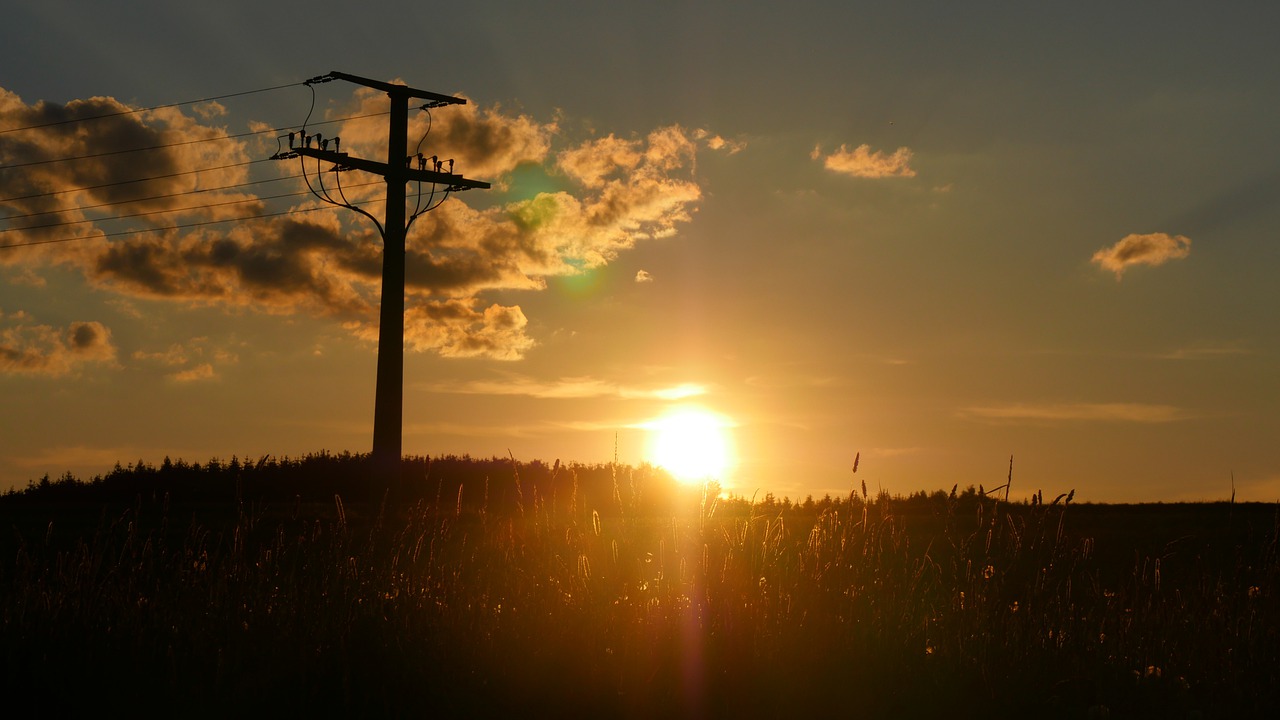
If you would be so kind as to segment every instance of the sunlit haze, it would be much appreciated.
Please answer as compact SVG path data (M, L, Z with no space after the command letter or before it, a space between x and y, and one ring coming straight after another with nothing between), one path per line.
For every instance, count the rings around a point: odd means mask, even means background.
M378 14L349 3L154 3L134 14L107 2L16 2L0 30L0 491L69 471L84 480L130 463L371 450L383 248L376 224L355 210L323 203L305 184L382 219L380 177L289 156L290 132L379 163L387 159L387 94L341 80L303 85L334 70L467 99L466 105L410 109L407 144L412 165L432 163L493 187L434 195L410 183L408 213L442 203L417 218L407 234L403 451L585 463L662 464L683 478L719 477L741 495L840 496L862 482L893 494L1005 483L1013 456L1011 499L1074 491L1087 501L1280 500L1280 92L1280 5L1083 3L381 3ZM669 415L693 404L714 415Z

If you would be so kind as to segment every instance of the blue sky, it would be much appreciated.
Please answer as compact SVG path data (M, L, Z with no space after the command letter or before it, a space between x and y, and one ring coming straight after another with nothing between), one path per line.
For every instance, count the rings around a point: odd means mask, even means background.
M728 419L737 451L729 486L795 496L847 492L854 453L869 484L897 492L1003 482L1014 455L1014 492L1066 492L1095 501L1227 498L1273 500L1280 496L1279 290L1280 146L1274 131L1280 58L1270 35L1280 12L1271 5L940 3L734 3L382 5L236 3L188 7L166 3L17 2L0 32L1 132L47 109L97 97L141 108L291 84L207 106L138 115L134 130L163 139L301 126L312 96L299 82L332 69L470 98L467 108L434 110L428 152L460 158L460 172L494 182L494 190L459 194L421 220L410 240L440 273L411 294L406 380L405 451L596 461L646 461L646 422L678 405L697 404ZM0 251L0 393L6 407L0 487L69 469L87 476L123 462L368 449L375 363L366 267L378 249L367 222L351 213L316 212L292 235L283 225L219 227ZM120 178L146 162L130 155L0 170L0 199L85 185L76 174ZM86 123L75 141L0 133L0 165L93 152L117 142ZM169 151L181 167L270 155L262 137ZM382 100L339 82L316 86L317 113L345 118ZM338 125L354 151L379 148L376 120ZM254 282L252 258L272 258L275 285ZM140 247L153 254L145 270L168 273L164 287L141 275ZM235 182L263 179L283 166L259 163ZM0 202L0 218L32 211L30 201ZM211 248L235 248L240 262L217 264ZM6 243L35 237L1 221ZM268 208L301 206L299 200L261 201Z

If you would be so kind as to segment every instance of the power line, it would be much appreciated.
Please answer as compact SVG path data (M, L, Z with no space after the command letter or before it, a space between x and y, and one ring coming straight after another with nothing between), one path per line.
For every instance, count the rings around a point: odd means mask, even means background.
M81 191L94 190L156 180L166 179L205 172L237 168L272 161L268 158L243 162L147 177L90 186L79 187L15 197L0 199L0 203L6 203L47 197Z
M243 199L134 213L103 218L95 218L58 222L22 227L15 227L0 229L0 233L37 230L91 223L104 222L182 212L192 212L219 207L310 195L310 190L266 196L260 196ZM363 187L383 184L377 180L351 186L355 187ZM175 197L208 191L197 190L160 197ZM271 182L281 179L293 179L300 176L288 176L288 177L262 181L258 183ZM59 211L49 211L33 215L46 214ZM105 207L111 204L90 207ZM69 208L74 209L90 209L88 208Z
M0 219L9 220L22 219L79 210L90 210L178 197L196 194L229 190L298 178L303 175L284 175L278 177L214 187L137 198L89 205L73 206L17 215L11 215Z
M17 232L70 226L75 225L120 220L182 212L192 212L219 207L265 201L310 194L308 192L296 192L277 195L225 201L216 203L133 213L104 218L91 218L15 228L0 229L0 233L13 231Z
M88 186L76 187L61 190L4 198L0 198L0 204L50 197L75 192L98 190L125 185L164 179L169 179L182 176L237 168L270 161L268 158L248 161L160 175ZM352 120L380 116L388 114L386 111L320 121L317 125L332 124ZM278 128L258 132L262 134L272 132L281 132L288 128ZM139 200L130 200L117 203L109 203L105 205L141 201ZM20 215L18 216L10 216L9 219L30 216L28 215ZM214 138L206 141L218 140L222 138ZM167 196L155 196L159 198ZM56 210L48 212L60 212ZM33 213L33 215L44 213Z
M139 108L87 117L83 118L72 118L39 124L0 130L0 134L48 127L79 122L140 113L161 109L208 102L276 90L306 84L301 82L295 82L282 85L228 94L195 100L166 104L143 108Z
M337 209L331 206L319 206L312 208L306 208L247 216L182 224L159 228L137 229L107 233L96 235L31 241L23 243L0 245L0 250L6 250L33 246L63 243L149 233L153 233L226 223L308 213L323 210ZM386 198L377 198L352 204L369 204L382 201Z
M268 130L252 131L230 135L177 142L173 143L131 149L107 151L79 156L46 159L6 165L0 165L0 170L12 169L63 162L90 159L139 152L177 147L201 143L236 139L258 135L282 132L290 128L273 128ZM316 125L322 125L377 116L386 115L387 111L347 117L314 123Z

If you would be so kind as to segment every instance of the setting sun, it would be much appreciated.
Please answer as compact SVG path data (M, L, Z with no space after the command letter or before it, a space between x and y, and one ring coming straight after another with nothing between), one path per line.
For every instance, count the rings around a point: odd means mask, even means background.
M665 469L679 480L690 483L710 479L721 480L733 462L731 423L727 418L699 407L680 407L642 425L649 433L647 460L655 465Z

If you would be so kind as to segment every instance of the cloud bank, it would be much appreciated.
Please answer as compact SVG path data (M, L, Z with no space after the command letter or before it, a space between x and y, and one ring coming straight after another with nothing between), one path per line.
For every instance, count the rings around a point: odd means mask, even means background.
M267 195L303 191L300 160L277 163L268 168L284 177L268 191L244 184L259 179L248 170L276 149L275 137L241 139L220 125L221 109L214 104L188 116L173 107L0 134L0 215L9 217L0 245L81 239L0 252L0 262L19 274L52 265L73 266L94 287L129 297L167 300L185 306L221 306L284 315L299 313L334 319L358 338L375 339L381 282L381 239L370 221L346 209L331 209L305 194L284 209L311 212L212 225L198 223L281 211ZM495 189L456 196L418 219L406 239L406 348L453 357L520 358L534 345L522 307L494 302L486 296L495 291L544 289L548 277L580 273L609 263L641 241L674 235L690 219L703 192L693 175L698 151L736 153L742 146L705 131L669 125L639 136L564 140L556 123L467 104L412 116L409 147L423 137L419 152L455 160L456 172L493 182ZM24 127L128 111L129 107L111 98L29 105L0 88L0 127ZM328 127L352 155L377 159L385 155L385 117L349 119ZM328 190L336 195L339 179L349 202L369 201L372 214L381 217L379 178L351 172L322 174ZM564 189L504 200L513 170L530 164L563 181ZM331 120L385 111L386 95L361 88L328 112ZM149 232L109 238L124 214L136 215L126 222ZM212 371L187 368L183 379L207 378Z
M1094 253L1091 262L1103 269L1114 273L1118 282L1129 268L1139 265L1159 266L1171 260L1186 258L1190 252L1191 240L1181 235L1172 236L1164 233L1127 235L1111 247L1101 249Z

